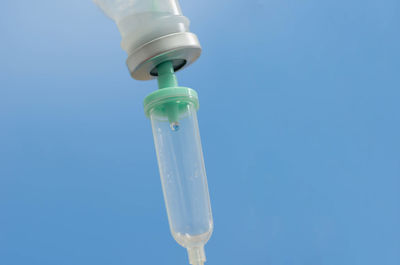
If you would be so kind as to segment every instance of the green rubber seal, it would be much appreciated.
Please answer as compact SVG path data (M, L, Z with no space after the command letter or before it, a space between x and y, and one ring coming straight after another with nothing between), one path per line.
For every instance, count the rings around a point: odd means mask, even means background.
M172 109L182 109L188 104L193 104L198 111L199 105L198 96L196 91L190 88L184 87L168 87L161 89L157 90L148 95L144 100L144 111L147 117L150 117L150 110L155 109L158 115L166 116L171 120L176 119L171 116L176 116L177 111L172 112Z

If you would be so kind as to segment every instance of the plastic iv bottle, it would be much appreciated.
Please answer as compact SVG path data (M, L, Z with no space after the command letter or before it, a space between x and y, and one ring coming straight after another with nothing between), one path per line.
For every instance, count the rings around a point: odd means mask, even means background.
M94 0L95 3L103 9L105 13L115 21L121 34L122 38L121 47L129 54L142 45L155 39L172 33L185 32L189 30L189 21L182 13L179 4L176 0Z
M168 77L173 71L171 65L167 62L158 67L160 89L147 96L144 103L146 114L151 120L157 156L165 201L171 232L175 240L188 250L189 262L194 265L203 264L205 261L204 246L212 234L213 223L206 174L196 113L198 108L198 97L196 92L190 88L173 86L177 84L173 79L172 82L162 80L164 73Z
M190 32L189 28L190 20L182 14L181 9L177 0L93 0L108 16L114 20L121 34L121 46L127 52L128 56L126 63L133 78L139 80L148 80L155 79L154 69L161 63L167 61L172 61L175 71L186 68L199 58L201 51L201 47L198 39L196 35Z

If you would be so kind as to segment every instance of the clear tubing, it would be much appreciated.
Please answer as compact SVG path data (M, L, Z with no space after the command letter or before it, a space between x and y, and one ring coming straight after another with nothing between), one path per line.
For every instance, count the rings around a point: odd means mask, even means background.
M213 228L213 223L208 188L206 174L203 157L195 105L191 102L183 103L178 100L175 102L169 102L163 106L157 106L150 110L149 114L151 121L165 203L167 211L170 228L172 235L177 242L188 250L189 262L194 265L199 265L204 263L206 259L204 251L204 246L211 236ZM177 112L176 121L171 121L170 115L165 115L172 109Z

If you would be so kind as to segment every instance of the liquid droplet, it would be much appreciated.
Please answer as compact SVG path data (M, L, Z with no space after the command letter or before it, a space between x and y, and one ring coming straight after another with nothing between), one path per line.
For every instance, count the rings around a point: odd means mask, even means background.
M174 131L178 131L180 127L180 126L179 122L172 122L170 125L170 126L173 132Z

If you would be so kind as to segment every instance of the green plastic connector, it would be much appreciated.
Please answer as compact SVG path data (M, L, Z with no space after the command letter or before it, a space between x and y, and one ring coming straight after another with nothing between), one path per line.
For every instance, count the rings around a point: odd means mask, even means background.
M178 85L177 79L175 74L172 62L168 61L157 66L158 76L158 83L159 89L161 89L171 87L177 87Z
M168 118L168 120L171 126L179 121L179 117L187 111L187 104L193 104L197 110L199 107L198 96L195 90L185 87L179 87L174 71L172 63L168 61L157 66L158 76L158 81L159 89L153 92L144 99L144 110L147 117L150 117L150 112L153 111L159 116Z

